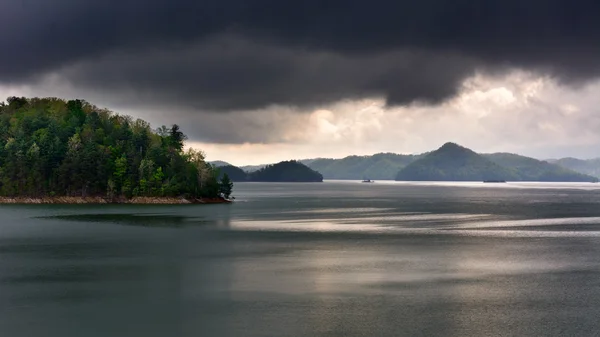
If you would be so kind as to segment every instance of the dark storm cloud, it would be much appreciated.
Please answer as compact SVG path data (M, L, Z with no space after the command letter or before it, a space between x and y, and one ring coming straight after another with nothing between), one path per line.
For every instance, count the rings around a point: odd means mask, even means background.
M416 101L437 102L455 94L462 80L477 70L494 70L515 67L547 72L571 83L594 78L600 74L600 5L597 1L537 0L501 0L340 1L220 0L216 1L128 0L113 1L99 0L4 0L0 5L0 81L6 83L22 83L35 80L36 76L56 72L63 75L75 85L106 92L140 92L157 101L215 110L244 110L276 104L312 105L341 99L371 96L385 96L390 104L404 104Z
M237 39L221 38L197 47L147 53L142 56L136 53L118 53L74 66L64 71L65 76L86 87L110 87L116 91L127 92L131 89L162 102L186 102L189 106L207 111L211 109L224 110L256 109L271 103L299 105L322 104L351 97L377 96L388 93L388 101L401 103L416 100L438 101L453 94L461 79L471 71L472 62L451 54L435 55L422 52L391 52L379 55L349 57L325 52L318 52L260 45Z

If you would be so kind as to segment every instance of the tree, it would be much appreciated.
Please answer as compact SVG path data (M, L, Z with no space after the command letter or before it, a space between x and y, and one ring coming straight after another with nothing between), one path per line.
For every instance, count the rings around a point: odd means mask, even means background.
M219 186L219 191L222 196L227 199L231 196L232 191L233 187L233 183L230 179L227 173L224 173L221 179Z
M82 100L76 99L78 100L71 100L67 102L67 109L69 110L70 116L70 123L75 125L80 126L85 122L86 116L85 111L84 113L83 106L84 102Z
M78 191L80 191L82 195L85 195L85 176L83 152L83 147L80 136L77 132L68 139L66 155L60 166L59 184L66 193L67 195L71 195Z
M12 97L8 97L7 100L9 107L10 107L16 110L21 108L25 106L28 102L28 100L24 97L20 97L10 96Z
M149 159L143 159L139 166L139 183L138 194L142 196L149 196L152 190L153 175L154 171L154 166L155 166L153 161Z
M156 195L163 196L165 191L164 190L163 184L164 174L161 167L158 167L154 173L152 179L153 183L154 181L154 186L152 191L154 195Z
M169 134L169 138L170 144L175 150L179 152L182 151L184 145L184 141L185 141L187 137L180 130L179 126L175 123L171 128Z
M118 193L122 193L123 186L125 185L127 169L127 159L124 154L121 157L115 160L115 169L113 173L113 179L115 186L115 191Z
M40 148L34 141L33 143L26 153L28 164L29 169L26 187L26 189L30 195L37 195L41 194L43 187L43 183L42 170L40 156Z

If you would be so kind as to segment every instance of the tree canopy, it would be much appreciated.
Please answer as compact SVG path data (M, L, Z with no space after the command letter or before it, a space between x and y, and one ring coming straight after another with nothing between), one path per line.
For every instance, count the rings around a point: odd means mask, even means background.
M206 197L218 197L223 190L218 180L218 170L206 162L203 153L192 149L184 151L185 136L177 125L152 130L148 122L101 109L83 100L66 100L55 98L37 98L9 97L6 103L0 104L0 195L13 197L72 196L104 196L110 198L127 198L142 196L199 198Z

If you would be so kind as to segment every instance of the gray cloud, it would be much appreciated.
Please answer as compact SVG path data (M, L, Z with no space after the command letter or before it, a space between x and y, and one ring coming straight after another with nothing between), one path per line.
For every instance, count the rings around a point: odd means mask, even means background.
M132 52L111 54L95 60L83 62L66 68L62 73L68 80L90 88L110 88L115 92L129 93L132 89L142 94L144 98L176 105L180 104L205 111L216 110L245 110L262 108L270 104L289 104L299 106L322 104L347 98L387 96L389 103L405 103L418 100L436 102L454 94L463 78L472 73L472 61L461 56L449 54L436 55L418 51L404 51L348 57L337 54L267 46L233 38L221 38L196 46L142 53Z
M283 143L295 143L304 141L307 119L305 115L289 110L273 108L265 110L240 112L224 114L196 114L183 112L170 117L173 121L182 125L189 138L195 141L203 141L218 144L240 144L245 143L260 144Z
M276 104L309 106L349 98L380 96L387 98L389 104L406 104L418 101L437 103L456 94L463 79L479 70L493 71L516 67L552 74L567 83L577 83L598 77L600 73L600 22L597 18L600 4L592 0L571 1L563 0L505 0L469 1L465 0L377 1L364 2L333 0L328 1L230 0L191 1L153 0L87 1L65 0L4 0L0 7L0 81L4 83L28 83L45 74L58 73L76 86L133 100L137 95L158 104L201 108L206 111L247 110Z

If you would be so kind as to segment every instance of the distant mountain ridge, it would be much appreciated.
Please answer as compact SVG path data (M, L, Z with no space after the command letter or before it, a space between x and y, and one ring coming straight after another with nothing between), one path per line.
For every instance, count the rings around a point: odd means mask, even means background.
M548 162L510 153L495 153L493 154L483 154L484 157L500 165L508 168L518 175L518 180L523 181L538 181L561 182L571 182L594 181L596 177L588 175L563 167Z
M371 156L350 156L340 159L328 159L324 158L301 161L311 168L322 173L326 179L343 179L357 180L365 178L379 180L393 180L399 170L423 155L406 155L390 153L379 153Z
M399 171L396 180L409 181L483 181L487 180L506 181L534 181L557 182L593 182L599 180L594 177L576 172L544 161L509 153L478 154L471 150L454 143L447 143L438 149L413 162Z
M215 161L209 161L208 163L214 166L219 167L227 166L231 165L230 163L223 161L217 160Z
M585 174L600 178L600 158L590 159L586 160L578 159L570 157L566 157L557 160L555 159L548 160L550 163Z
M321 158L305 159L297 161L320 173L324 179L357 180L367 179L378 180L437 180L446 181L450 180L469 181L494 180L521 181L584 182L597 180L600 175L600 159L584 161L572 158L568 158L552 161L545 161L510 153L479 154L471 150L454 143L447 143L437 150L421 154L411 155L388 153L380 153L369 156L349 156L341 159ZM251 172L263 168L267 165L241 166L242 171Z
M340 159L324 158L302 159L297 161L312 169L321 173L325 179L356 180L360 180L364 178L382 180L393 180L398 172L397 171L423 155L409 155L390 153L379 153L373 155L359 156L353 155ZM251 165L239 166L239 168L247 172L253 172L263 168L268 164L262 165Z

